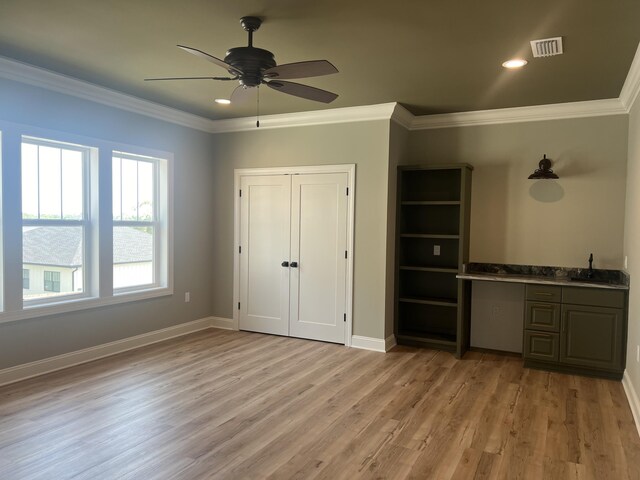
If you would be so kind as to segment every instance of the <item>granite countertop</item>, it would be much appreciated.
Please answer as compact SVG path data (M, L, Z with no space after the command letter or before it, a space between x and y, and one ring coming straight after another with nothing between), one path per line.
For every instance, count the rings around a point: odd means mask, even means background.
M458 274L457 278L468 280L474 280L554 285L596 288L629 290L629 277L625 272L617 270L607 270L593 269L591 280L586 278L587 269L583 269L560 267L475 263L465 264L463 273Z

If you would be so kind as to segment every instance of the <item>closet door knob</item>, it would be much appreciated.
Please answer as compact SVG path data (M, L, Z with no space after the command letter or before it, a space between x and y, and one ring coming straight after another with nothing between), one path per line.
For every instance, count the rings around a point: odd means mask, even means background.
M291 262L290 265L292 268L296 268L298 267L298 263L296 262Z
M281 264L282 267L289 267L289 262L287 261L283 261Z

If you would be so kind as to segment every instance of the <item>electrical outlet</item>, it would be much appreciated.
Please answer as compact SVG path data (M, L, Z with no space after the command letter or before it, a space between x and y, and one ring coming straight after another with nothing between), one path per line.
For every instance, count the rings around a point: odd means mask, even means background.
M435 256L439 256L441 252L441 250L440 245L434 245L433 251L433 255Z
M185 294L184 299L185 303L189 303L190 301L190 292L185 292Z
M500 315L500 308L498 305L494 305L492 308L492 320L494 320L494 321L498 319Z

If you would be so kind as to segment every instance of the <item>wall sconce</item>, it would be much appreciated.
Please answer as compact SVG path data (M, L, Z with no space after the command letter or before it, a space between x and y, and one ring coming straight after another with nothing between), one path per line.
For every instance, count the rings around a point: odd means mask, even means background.
M529 176L528 179L557 179L559 178L557 174L555 174L551 168L551 160L546 158L546 153L539 163L539 168L534 171L534 173Z

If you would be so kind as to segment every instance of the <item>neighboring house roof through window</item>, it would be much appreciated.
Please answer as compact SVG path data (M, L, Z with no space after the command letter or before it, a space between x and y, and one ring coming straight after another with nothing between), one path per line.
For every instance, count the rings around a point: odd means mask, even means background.
M82 267L82 229L72 227L46 227L26 227L23 238L23 263L27 264L50 265L69 267ZM116 227L113 232L114 250L114 264L149 262L153 260L153 237L150 233L131 227Z

